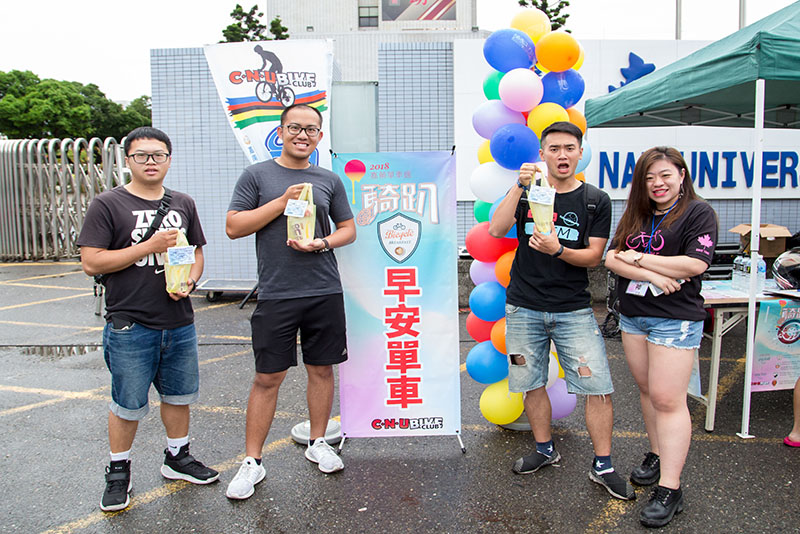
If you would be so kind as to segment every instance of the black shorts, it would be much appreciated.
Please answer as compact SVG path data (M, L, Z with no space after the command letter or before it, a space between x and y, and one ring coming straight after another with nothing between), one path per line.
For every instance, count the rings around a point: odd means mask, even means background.
M271 373L280 372L297 365L296 340L299 328L304 363L310 365L329 365L341 363L347 360L346 329L343 299L343 295L340 293L320 296L283 299L258 300L256 309L251 317L252 342L257 373Z

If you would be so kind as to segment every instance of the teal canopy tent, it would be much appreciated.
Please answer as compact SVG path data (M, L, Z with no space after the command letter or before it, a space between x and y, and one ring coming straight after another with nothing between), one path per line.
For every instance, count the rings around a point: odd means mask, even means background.
M589 127L713 126L722 127L745 127L754 129L754 177L752 193L753 199L751 218L751 249L753 265L757 265L761 208L763 128L800 128L800 0L777 12L652 73L608 94L588 100L585 105L585 114ZM748 331L743 410L740 437L749 437L749 420L755 320L749 320ZM750 282L748 317L756 318L757 275L753 271Z

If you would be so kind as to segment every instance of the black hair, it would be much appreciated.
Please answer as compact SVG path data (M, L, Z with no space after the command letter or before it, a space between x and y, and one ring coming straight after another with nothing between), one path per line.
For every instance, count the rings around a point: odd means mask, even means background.
M320 123L321 128L323 120L321 112L318 109L307 104L293 104L284 109L280 117L280 122L281 126L284 124L286 115L293 109L301 108L310 109L314 111L318 115Z
M150 139L162 142L166 145L168 153L171 154L172 148L170 139L167 134L160 130L149 126L143 126L133 130L125 137L124 146L124 151L126 156L129 156L130 147L134 140Z
M566 133L574 136L578 141L578 145L581 146L583 134L579 127L572 123L567 121L559 121L552 124L543 130L540 139L542 148L545 144L545 138L551 133Z

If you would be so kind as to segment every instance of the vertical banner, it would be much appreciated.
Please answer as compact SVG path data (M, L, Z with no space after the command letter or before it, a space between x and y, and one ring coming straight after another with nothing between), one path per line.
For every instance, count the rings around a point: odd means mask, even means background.
M793 388L800 373L800 303L784 299L773 301L761 301L756 331L752 377L752 391L772 391Z
M330 40L282 40L256 42L224 43L205 46L204 52L224 110L234 134L248 159L254 163L280 156L282 145L276 133L282 111L291 104L306 104L319 110L323 117L323 130L329 122L329 92L331 84L333 54ZM330 139L324 135L311 158L311 163L330 168Z
M422 152L418 153L384 153L338 154L333 160L333 170L342 178L356 216L357 241L336 251L343 284L347 316L348 360L339 368L342 433L346 437L376 437L459 434L461 423L457 275L456 189L455 157L449 152Z

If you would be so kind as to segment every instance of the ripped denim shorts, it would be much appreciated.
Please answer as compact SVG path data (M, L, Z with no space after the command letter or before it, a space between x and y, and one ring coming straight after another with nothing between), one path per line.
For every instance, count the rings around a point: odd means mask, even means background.
M657 317L641 316L630 317L620 314L620 327L623 332L633 335L646 335L646 341L653 344L673 348L691 350L699 348L702 339L703 327L703 321L695 321Z

